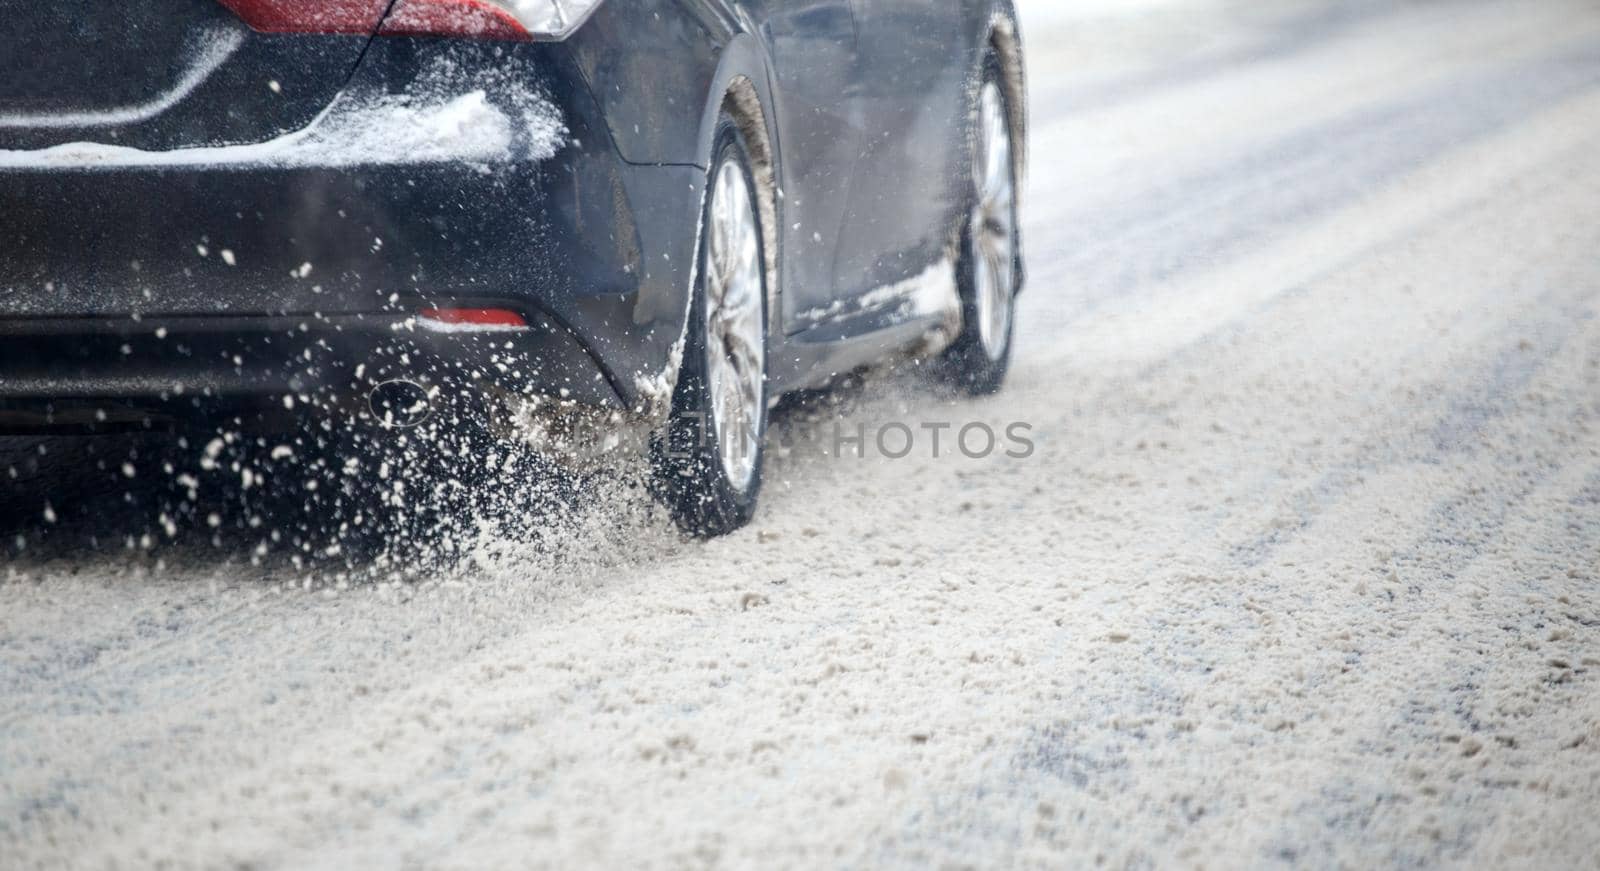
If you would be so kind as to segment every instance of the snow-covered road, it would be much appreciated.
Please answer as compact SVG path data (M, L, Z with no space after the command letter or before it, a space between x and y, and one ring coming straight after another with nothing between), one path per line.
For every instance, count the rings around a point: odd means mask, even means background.
M758 522L725 541L685 543L644 508L566 533L560 544L487 546L476 568L419 581L312 585L281 561L253 567L249 545L206 547L207 529L179 530L180 545L125 549L123 493L140 485L68 441L10 446L0 588L0 867L509 867L1478 865L1600 867L1600 133L1600 9L1586 0L1432 3L1093 2L1029 5L1034 137L1025 224L1032 276L1012 386L988 402L944 401L910 375L883 375L845 399L842 432L933 422L1030 425L1031 456L976 459L920 441L909 458L829 457L834 425L788 427Z

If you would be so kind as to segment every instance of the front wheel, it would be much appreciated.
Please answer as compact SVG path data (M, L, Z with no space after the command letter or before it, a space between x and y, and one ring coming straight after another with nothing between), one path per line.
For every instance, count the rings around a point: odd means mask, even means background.
M1015 305L1020 268L1016 172L1010 119L1012 115L999 61L991 53L984 64L974 120L975 136L972 165L973 205L963 232L957 273L963 313L961 334L945 353L942 366L951 381L973 395L996 393L1003 382L1011 360Z
M753 516L761 487L763 447L767 417L767 295L760 219L748 152L738 127L726 116L719 125L702 223L697 286L692 300L682 366L674 396L672 417L654 452L658 490L682 529L705 538L726 534L744 526Z

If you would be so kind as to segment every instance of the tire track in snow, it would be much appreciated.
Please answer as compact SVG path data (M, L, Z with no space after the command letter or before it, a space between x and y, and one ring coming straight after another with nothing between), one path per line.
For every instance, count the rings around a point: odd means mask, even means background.
M1518 392L1543 370L1595 316L1596 290L1587 287L1569 285L1551 289L1535 298L1529 312L1509 324L1503 342L1492 358L1463 380L1467 389L1445 394L1448 405L1413 443L1393 446L1392 430L1367 442L1358 454L1324 472L1315 483L1290 497L1292 523L1269 530L1253 540L1233 546L1233 558L1245 567L1257 566L1272 558L1278 549L1313 525L1319 507L1340 500L1376 469L1398 463L1447 462L1452 454L1474 454L1479 446L1473 441L1489 422L1502 419L1514 410ZM1401 411L1400 418L1415 420L1416 409Z
M1074 304L1068 321L1051 320L1052 330L1104 315L1107 307L1125 306L1129 294L1238 257L1250 249L1270 246L1283 230L1350 205L1473 140L1491 136L1524 119L1595 90L1600 83L1600 50L1587 46L1564 54L1466 76L1425 92L1324 123L1221 158L1207 171L1161 182L1137 193L1120 192L1116 203L1090 203L1052 219L1046 233L1030 227L1030 242L1069 254L1029 273L1033 287L1072 287Z
M1502 290L1517 283L1469 285L1476 298L1462 298L1450 307L1460 316L1491 299L1522 313L1498 328L1494 336L1501 350L1484 363L1447 369L1447 378L1435 385L1424 408L1397 407L1389 420L1368 421L1373 436L1342 451L1342 464L1310 488L1297 525L1278 537L1232 545L1229 561L1257 565L1315 525L1319 508L1342 500L1361 476L1375 473L1374 464L1437 463L1436 450L1464 446L1440 444L1438 434L1468 432L1468 422L1482 423L1507 416L1516 391L1539 374L1588 327L1596 289L1581 282L1561 284L1543 294L1530 296ZM964 798L928 827L939 831L982 830L983 811L970 802L1007 792L1006 778L1055 778L1091 795L1109 795L1128 790L1137 780L1126 761L1147 748L1141 744L1157 737L1148 727L1135 725L1109 735L1080 721L1068 720L1040 727L1022 741L1010 767L981 783L974 798ZM1264 323L1284 321L1283 309L1310 294L1335 273L1408 247L1415 251L1414 235L1363 251L1326 271L1322 279L1302 285L1150 367L1129 382L1177 380L1184 370L1215 371L1221 337L1246 339ZM1141 700L1135 709L1144 717L1180 719L1185 710L1182 681L1141 671L1131 692ZM1567 201L1580 200L1596 187L1592 159L1583 185L1574 186L1563 163L1547 168L1543 179L1519 181L1521 198L1537 203L1562 193ZM1451 226L1468 217L1458 209L1437 217L1430 236L1433 249L1453 248ZM1249 614L1252 606L1246 590L1235 590L1226 602L1211 605L1227 614ZM1414 365L1424 355L1412 350L1396 355L1389 368L1415 376ZM1481 214L1509 193L1502 188L1487 192L1470 211ZM1094 711L1093 686L1080 686L1066 694ZM1025 828L1015 828L1012 836L986 832L1001 843L1023 843ZM1159 437L1158 417L1179 411L1149 413L1149 441ZM1556 247L1568 254L1591 246L1570 237ZM1104 700L1104 708L1128 711L1126 699ZM1204 801L1197 798L1188 813L1197 821L1204 813ZM1275 847L1260 858L1267 860L1293 859ZM1530 324L1541 341L1535 347L1524 347ZM1565 151L1563 157L1592 155L1591 149ZM1444 362L1436 351L1428 356L1436 367ZM1270 489L1247 483L1245 492ZM1182 741L1182 734L1168 734L1161 739ZM1196 637L1193 644L1202 648L1206 640ZM1039 825L1060 825L1054 818Z
M1298 826L1281 830L1271 853L1305 856L1350 840L1351 828L1307 832L1306 821L1360 819L1354 830L1374 843L1371 862L1412 865L1493 855L1478 850L1481 835L1501 814L1523 812L1514 801L1483 802L1494 790L1517 789L1517 771L1533 772L1554 753L1574 766L1596 765L1569 742L1582 727L1569 722L1556 725L1573 731L1552 736L1548 722L1519 718L1484 693L1485 684L1502 684L1519 672L1541 674L1534 695L1546 713L1595 717L1596 670L1583 668L1546 671L1541 643L1566 637L1546 634L1567 621L1539 617L1547 607L1585 590L1574 569L1600 563L1600 512L1592 512L1582 527L1550 522L1562 503L1575 504L1600 479L1597 458L1576 432L1590 432L1600 415L1600 401L1572 392L1571 369L1594 368L1597 357L1582 354L1600 335L1592 316L1561 350L1563 377L1554 378L1553 353L1504 405L1519 405L1524 413L1515 417L1499 406L1476 434L1491 445L1517 445L1535 427L1566 436L1529 452L1484 452L1462 445L1440 461L1461 467L1413 542L1396 550L1388 560L1387 577L1374 570L1375 622L1403 628L1367 636L1351 668L1402 658L1411 663L1405 687L1385 698L1369 695L1366 711L1340 726L1375 756L1394 755L1387 748L1410 747L1424 758L1400 761L1391 769L1350 767L1305 789L1308 798L1293 809ZM1374 783L1387 786L1398 801L1407 801L1413 791L1451 803L1453 812L1430 827L1395 831L1370 802ZM1485 601L1499 607L1495 623L1444 620L1436 616L1466 607L1482 609ZM1600 630L1590 629L1584 637L1553 647L1571 649L1600 644ZM1336 689L1312 680L1306 692L1323 693ZM1600 605L1591 592L1583 606L1600 616ZM1507 559L1514 542L1522 558Z
M1036 100L1052 106L1067 106L1069 115L1093 111L1110 105L1137 100L1152 93L1192 84L1198 80L1226 75L1240 68L1282 60L1345 36L1351 30L1394 15L1394 5L1383 0L1360 0L1291 11L1285 19L1268 23L1269 35L1248 44L1198 56L1183 58L1175 63L1133 73L1086 87L1069 84L1052 87L1049 81L1041 82L1034 90ZM1029 24L1024 11L1024 27ZM1483 6L1494 1L1483 0Z

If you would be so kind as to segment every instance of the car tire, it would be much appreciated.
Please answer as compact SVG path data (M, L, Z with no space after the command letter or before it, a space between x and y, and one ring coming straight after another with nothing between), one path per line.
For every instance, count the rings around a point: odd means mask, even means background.
M1017 178L1010 99L998 57L992 51L985 56L973 114L972 205L962 229L956 277L962 306L962 331L943 355L939 369L944 378L972 396L998 392L1008 371L1013 349L1015 301L1022 275L1017 200Z
M767 420L767 274L760 212L748 148L737 124L724 114L716 131L702 216L696 280L684 343L683 361L674 394L671 418L654 445L656 488L681 529L698 537L717 537L741 528L753 517L761 488L763 449Z

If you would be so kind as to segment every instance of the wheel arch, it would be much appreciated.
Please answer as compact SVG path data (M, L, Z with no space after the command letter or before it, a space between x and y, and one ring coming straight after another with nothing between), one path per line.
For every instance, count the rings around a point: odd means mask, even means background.
M1005 4L996 8L988 21L987 34L981 44L984 51L992 51L999 60L1007 93L1012 134L1014 159L1019 186L1026 177L1028 154L1028 121L1026 75L1022 39L1014 11Z
M984 55L992 52L999 62L1003 87L1006 91L1016 189L1015 194L1020 214L1025 193L1029 157L1028 136L1028 97L1024 46L1014 7L1010 0L1001 0L993 5L978 49L980 64ZM1027 283L1027 268L1021 231L1019 227L1017 249L1015 253L1016 292L1020 293ZM973 106L978 101L974 85Z
M709 158L719 120L724 113L731 118L742 134L755 177L757 204L762 227L763 266L767 293L769 343L782 336L780 210L779 184L781 161L768 60L759 40L747 33L736 36L724 49L722 60L705 101L700 133L701 153ZM709 177L711 169L708 158L706 169Z

